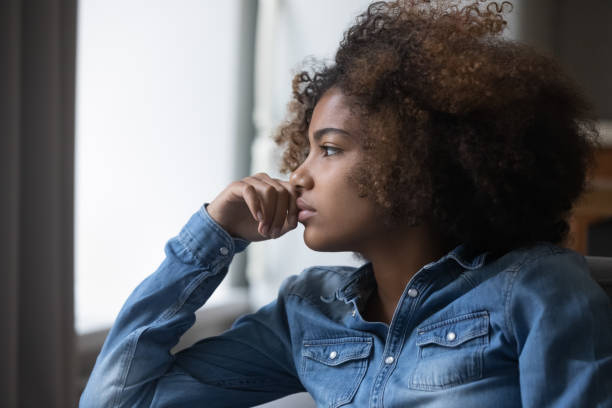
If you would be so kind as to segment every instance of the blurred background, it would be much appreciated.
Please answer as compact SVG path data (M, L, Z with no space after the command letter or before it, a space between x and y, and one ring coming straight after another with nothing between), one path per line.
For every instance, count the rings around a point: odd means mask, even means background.
M292 76L309 60L330 61L344 31L371 0L175 0L54 0L42 1L6 0L0 6L0 82L0 132L1 240L0 309L4 314L0 342L0 407L74 407L108 330L128 294L162 262L164 245L202 204L210 201L231 181L262 170L278 177L279 154L270 136L284 117ZM597 0L516 0L505 35L554 56L573 75L593 103L602 137L588 191L573 211L571 236L566 245L584 254L612 257L612 24L612 2ZM281 239L255 244L234 260L227 279L198 313L196 322L175 350L227 328L236 317L273 300L282 280L313 264L357 264L350 253L321 254L310 251L303 245L301 226ZM268 406L314 406L305 395L274 402Z

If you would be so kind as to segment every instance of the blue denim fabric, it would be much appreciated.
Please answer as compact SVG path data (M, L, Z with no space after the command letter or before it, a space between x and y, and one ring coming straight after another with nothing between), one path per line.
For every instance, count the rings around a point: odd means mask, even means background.
M583 257L572 251L545 243L509 253L495 260L485 254L468 254L461 245L440 259L423 267L406 286L390 325L365 321L360 314L375 283L369 263L358 269L346 267L313 267L284 281L276 301L236 321L232 329L219 336L208 338L173 356L169 351L194 321L194 312L201 307L224 277L233 255L248 246L246 241L233 239L208 216L204 206L190 219L178 236L166 243L166 258L158 269L135 289L122 309L104 345L79 404L83 407L248 407L306 389L321 407L558 407L612 407L612 308L608 297L590 277Z

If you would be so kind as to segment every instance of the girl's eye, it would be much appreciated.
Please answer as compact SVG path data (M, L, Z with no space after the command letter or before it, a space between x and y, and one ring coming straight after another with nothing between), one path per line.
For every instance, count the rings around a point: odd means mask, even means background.
M321 148L324 152L324 156L331 156L340 153L341 149L335 147L329 146L321 146Z

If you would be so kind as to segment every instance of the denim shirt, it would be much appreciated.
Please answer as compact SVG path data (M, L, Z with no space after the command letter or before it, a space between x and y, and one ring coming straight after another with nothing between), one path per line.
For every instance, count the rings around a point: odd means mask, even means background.
M406 286L390 325L363 320L361 313L375 283L370 263L359 268L315 266L285 280L275 301L252 314L239 318L230 330L218 336L204 339L173 356L169 351L194 322L195 314L223 279L234 254L245 249L249 242L232 238L212 220L203 206L165 247L166 258L157 271L140 284L128 298L106 340L80 401L80 407L249 407L306 389L320 407L612 407L612 308L608 297L590 276L583 257L570 250L543 243L489 260L487 254L468 254L461 245L438 260L422 267Z

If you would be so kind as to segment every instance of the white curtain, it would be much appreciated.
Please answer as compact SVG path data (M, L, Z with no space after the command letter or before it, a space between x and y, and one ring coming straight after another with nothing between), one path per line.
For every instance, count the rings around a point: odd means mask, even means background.
M272 138L274 131L284 118L287 104L290 98L292 77L308 56L331 61L344 32L353 22L356 16L367 7L371 0L311 0L307 2L300 0L260 0L258 12L255 69L255 100L254 117L256 136L252 148L252 173L266 172L275 177L288 178L278 173L280 154ZM350 253L318 253L308 249L302 240L303 228L301 224L297 229L278 239L252 244L248 251L247 275L250 283L251 300L256 307L265 304L274 298L281 283L287 276L298 273L308 266L326 264L354 265L358 263Z

